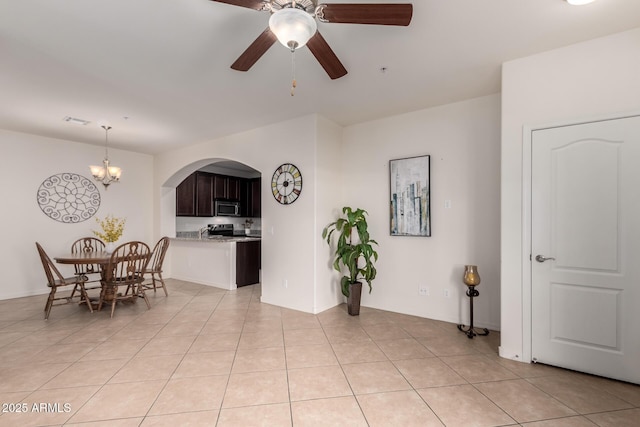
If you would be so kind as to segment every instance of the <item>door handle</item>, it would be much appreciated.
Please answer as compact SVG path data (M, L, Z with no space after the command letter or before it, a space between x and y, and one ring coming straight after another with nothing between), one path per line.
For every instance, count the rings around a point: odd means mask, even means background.
M548 260L554 260L555 262L555 258L551 257L545 257L542 255L537 255L535 258L536 261L542 263Z

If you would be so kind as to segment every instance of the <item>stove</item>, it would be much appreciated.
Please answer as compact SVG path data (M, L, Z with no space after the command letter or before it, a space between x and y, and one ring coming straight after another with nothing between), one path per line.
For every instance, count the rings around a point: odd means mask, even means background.
M208 232L209 236L228 236L230 237L234 235L234 229L233 224L208 224Z

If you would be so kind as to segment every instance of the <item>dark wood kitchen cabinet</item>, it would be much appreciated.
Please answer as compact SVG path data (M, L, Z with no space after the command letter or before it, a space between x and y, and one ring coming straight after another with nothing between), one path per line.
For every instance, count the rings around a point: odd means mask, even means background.
M255 178L250 180L250 208L248 216L257 218L261 217L261 178Z
M245 178L240 178L240 194L241 216L244 217L250 217L251 208L250 199L250 180Z
M214 174L202 172L196 172L196 211L195 216L202 216L209 217L214 216L213 191L213 186Z
M240 200L240 178L222 175L213 175L213 193L214 199L222 199L238 201Z
M236 283L238 287L259 283L259 275L261 263L261 240L253 240L255 241L239 242L236 243Z
M228 187L227 185L228 191L228 195L227 199L239 201L240 199L240 178L236 177L228 177Z
M224 199L227 193L226 187L228 184L228 182L223 175L214 175L213 180L213 185L214 199Z
M261 178L249 178L251 179L241 178L240 181L240 199L243 217L257 218L261 217Z
M200 172L195 172L190 175L180 184L176 188L176 216L200 216L209 217L214 216L213 197L213 174Z
M191 174L181 183L176 188L176 216L196 216L196 174Z
M221 199L241 202L242 216L249 217L260 217L259 204L256 215L256 203L252 194L253 180L242 178L197 171L188 176L183 182L176 187L176 216L187 216L210 217L215 216L214 199Z

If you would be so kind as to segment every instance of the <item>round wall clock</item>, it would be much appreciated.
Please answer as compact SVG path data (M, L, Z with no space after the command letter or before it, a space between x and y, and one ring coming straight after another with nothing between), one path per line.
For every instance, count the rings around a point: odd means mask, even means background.
M284 163L276 169L273 175L271 183L273 196L280 204L291 204L299 197L302 187L302 177L301 173L297 167L290 163Z

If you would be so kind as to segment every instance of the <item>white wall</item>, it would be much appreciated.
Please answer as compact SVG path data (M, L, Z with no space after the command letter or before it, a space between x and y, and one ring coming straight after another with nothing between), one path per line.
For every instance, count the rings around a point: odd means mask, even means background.
M334 219L344 205L359 206L369 210L372 234L380 243L379 273L373 294L364 294L362 305L453 322L468 322L468 300L461 279L464 264L478 264L483 281L480 287L481 296L476 302L476 324L494 329L499 329L499 133L500 97L495 95L353 126L344 129L321 117L309 116L261 128L157 156L155 184L158 209L162 211L163 234L175 233L173 217L175 210L175 192L170 190L192 171L215 160L224 159L238 161L262 172L263 193L262 214L262 301L307 312L320 312L343 301L338 284L339 274L331 269L331 252L321 237L322 228ZM423 154L432 154L432 216L433 238L389 237L389 190L388 163L390 159ZM303 194L292 206L281 206L274 201L270 191L270 179L276 167L283 162L293 162L303 172ZM418 297L419 284L429 285L431 297ZM452 200L452 208L444 211L444 199ZM444 288L450 291L450 298L443 297Z
M3 273L0 300L36 294L47 293L46 280L35 246L37 240L51 257L70 251L70 246L77 238L93 235L92 230L99 228L93 218L77 224L66 224L51 219L42 212L36 200L36 193L42 182L50 176L64 172L69 172L92 178L87 165L101 163L104 156L104 147L84 144L20 133L0 130L0 192L3 202L0 224L0 234L2 241L0 248L1 269ZM108 214L126 218L127 222L122 240L141 240L151 245L155 244L152 232L152 192L153 160L152 156L112 149L108 153L113 164L122 167L123 173L120 183L111 185L107 192L100 184L101 204L96 216L102 218ZM62 273L71 273L72 269L66 266L61 266Z
M321 237L322 229L337 218L344 203L344 192L347 185L342 176L343 163L342 158L342 128L319 116L317 130L316 159L316 228L314 232L316 239L314 256L316 264L314 274L317 284L315 291L314 302L315 312L320 312L337 305L344 300L340 288L340 275L332 267L332 256L331 249Z
M523 202L523 127L534 127L547 124L571 123L639 111L640 106L640 28L505 63L503 67L502 100L502 139L501 184L502 204L501 208L502 298L501 356L520 360L528 344L522 339L525 335L523 317L529 308L523 306L523 272L530 271L529 262L523 262L528 256L528 249L523 249Z
M468 322L468 299L465 295L466 287L461 281L464 264L477 264L482 281L478 289L480 293L474 304L476 325L499 330L500 316L499 234L500 230L499 160L500 156L500 99L498 94L347 127L344 131L344 163L343 177L346 204L368 210L371 236L379 242L378 276L373 283L373 293L363 292L362 305L451 322ZM421 155L431 155L431 213L432 237L414 237L390 236L389 225L390 190L388 160ZM427 285L430 296L419 296L419 285ZM451 200L451 209L444 209L445 200ZM450 298L444 298L444 289L449 290Z
M102 203L98 216L109 214L128 217L124 240L138 239L151 243L162 235L175 235L175 186L193 171L220 159L239 161L262 172L263 302L310 312L320 312L343 301L337 282L339 275L330 268L331 253L320 235L322 228L333 220L343 205L361 206L371 212L372 235L380 242L379 276L374 283L374 293L364 295L363 305L454 322L467 321L468 304L460 278L464 263L478 263L483 280L476 306L476 324L498 328L499 284L497 245L498 223L498 128L500 97L491 96L343 128L314 114L151 157L126 151L109 150L113 163L124 168L122 183L112 185L106 193L101 187ZM18 208L4 210L1 232L5 243L0 253L9 273L0 298L10 298L46 291L33 242L39 240L52 255L67 251L71 242L96 228L93 220L73 225L57 223L42 214L35 201L35 190L46 177L63 171L89 175L87 165L99 162L103 154L101 147L0 130L0 145L7 154L0 161L0 176L7 203ZM388 160L421 154L432 154L432 238L389 237L388 225ZM271 196L270 179L276 167L285 162L294 163L303 171L303 195L291 206L278 205ZM418 298L418 285L429 285L431 296ZM169 278L172 260L170 249L166 264ZM452 209L444 211L444 199L452 200ZM444 289L450 289L451 298L441 297Z
M314 291L316 284L316 252L320 226L316 217L317 206L316 193L324 184L318 181L316 175L316 146L319 127L331 129L334 125L313 115L295 119L166 153L157 156L154 181L155 197L154 204L160 213L161 234L172 235L175 231L174 221L175 211L175 191L170 190L194 170L220 159L235 160L262 172L262 302L309 312L315 312ZM303 173L303 187L301 195L293 204L286 206L278 204L272 196L270 184L273 173L281 163L294 163ZM171 259L170 265L181 260ZM337 136L329 132L330 138Z

